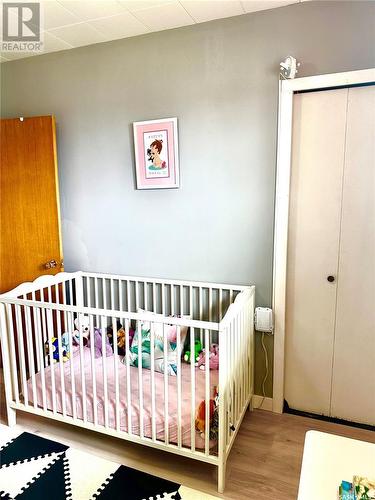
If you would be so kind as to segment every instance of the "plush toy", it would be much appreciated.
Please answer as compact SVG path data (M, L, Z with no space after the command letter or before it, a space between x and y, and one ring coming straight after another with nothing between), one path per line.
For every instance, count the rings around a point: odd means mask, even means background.
M218 431L219 415L218 408L219 400L217 386L214 389L214 399L209 399L209 436L210 440L218 440ZM199 404L198 408L195 421L195 427L198 432L200 432L202 438L204 438L206 430L205 423L206 411L205 399Z
M73 338L76 344L80 346L80 340L82 336L82 341L84 346L87 345L90 331L89 317L86 315L81 314L79 318L80 319L76 318L74 321L75 329L73 333Z
M102 357L103 356L102 347L102 332L99 328L94 328L94 331L90 336L88 340L87 347L91 348L91 342L93 342L95 357L96 358ZM105 353L106 357L112 356L113 355L113 351L111 346L107 335L105 333Z
M209 369L213 370L217 370L219 367L219 345L217 344L212 344L210 348L209 357ZM197 363L197 365L201 370L205 370L206 356L205 349L203 349L199 356Z
M195 340L194 347L194 361L197 362L198 362L199 356L202 351L202 345L200 341L201 340ZM190 363L191 353L190 351L186 351L184 356L184 360L188 363Z
M70 355L70 333L68 332L66 332L61 335L61 339L62 349L65 350L68 355Z
M122 325L118 320L117 323L117 353L120 355L125 355L126 345L126 334L125 330ZM114 346L113 339L113 329L111 325L107 327L107 335L109 339L109 343L115 352ZM129 331L129 347L131 347L132 342L134 335L134 330L130 328Z
M59 362L60 358L59 357L60 353L59 352L59 345L58 338L56 337L52 337L51 339L46 341L45 344L45 353L47 357L47 363L50 359L50 350L52 353L52 358L54 363L55 363ZM66 349L62 347L61 346L61 351L63 362L64 362L68 361L70 357L70 353L66 351Z

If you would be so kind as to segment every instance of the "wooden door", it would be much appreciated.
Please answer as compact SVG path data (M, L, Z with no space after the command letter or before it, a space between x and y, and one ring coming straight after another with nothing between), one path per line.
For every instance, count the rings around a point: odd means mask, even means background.
M58 184L55 129L54 116L42 116L41 117L6 119L1 119L1 169L0 173L1 217L0 294L23 282L33 280L41 274L55 274L63 269L63 260L61 239ZM56 267L46 268L46 264L52 261L56 261Z
M285 398L291 408L320 414L329 415L333 352L336 294L341 208L341 200L345 142L345 132L347 97L347 89L298 94L294 96L292 162L288 248L286 311L285 382ZM336 280L331 282L326 279L332 275Z
M340 418L375 425L375 86L349 89L343 193L337 300L333 369L331 415Z

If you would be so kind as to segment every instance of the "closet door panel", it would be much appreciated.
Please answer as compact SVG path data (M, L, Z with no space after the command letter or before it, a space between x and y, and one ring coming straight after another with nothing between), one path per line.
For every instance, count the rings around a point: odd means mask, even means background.
M330 399L336 295L336 283L327 282L327 275L337 275L337 262L340 226L342 180L344 156L347 89L330 91L298 94L294 96L291 190L289 226L286 311L285 398L291 408L328 415L330 407Z
M342 216L338 281L336 323L334 351L331 416L375 425L375 86L350 89L348 99L347 134L344 174Z

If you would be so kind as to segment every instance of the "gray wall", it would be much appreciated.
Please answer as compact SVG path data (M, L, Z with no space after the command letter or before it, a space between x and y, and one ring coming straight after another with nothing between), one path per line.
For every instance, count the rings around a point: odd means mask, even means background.
M278 86L278 63L290 53L302 62L300 76L375 67L375 4L371 2L305 2L283 8L243 16L6 63L2 65L2 110L5 117L51 114L56 115L64 250L66 270L85 270L201 280L256 284L258 305L271 305L273 228ZM180 190L136 191L135 187L131 122L177 115L179 122L181 185ZM264 363L257 339L257 388L259 392ZM266 392L271 394L271 377Z

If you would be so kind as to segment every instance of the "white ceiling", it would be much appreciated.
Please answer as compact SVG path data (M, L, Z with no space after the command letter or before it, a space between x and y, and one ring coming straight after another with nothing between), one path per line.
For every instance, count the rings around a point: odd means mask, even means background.
M251 12L279 7L299 2L304 0L204 0L91 0L41 0L43 14L42 28L44 32L44 53L57 51L123 38L199 23L216 19L245 14ZM36 55L29 53L23 53L1 52L1 62Z

